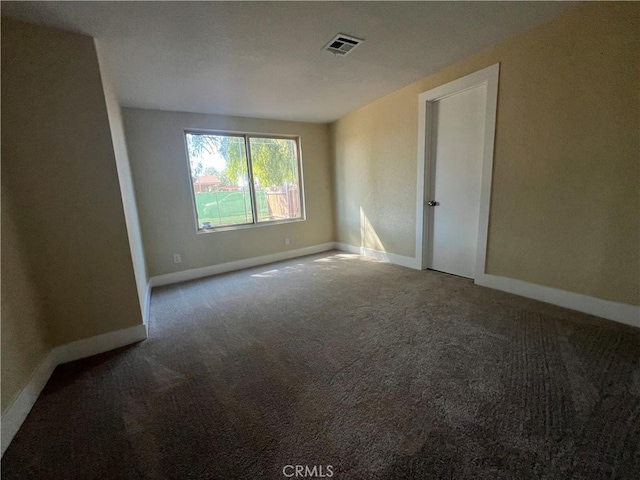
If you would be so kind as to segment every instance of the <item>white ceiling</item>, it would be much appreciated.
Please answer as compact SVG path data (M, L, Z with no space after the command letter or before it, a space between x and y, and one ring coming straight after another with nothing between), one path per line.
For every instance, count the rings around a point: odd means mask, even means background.
M87 34L96 38L107 71L123 106L317 122L330 122L380 97L441 69L473 53L547 21L578 4L561 2L2 2L2 14L29 22ZM364 43L346 57L335 57L321 48L339 32L364 39Z

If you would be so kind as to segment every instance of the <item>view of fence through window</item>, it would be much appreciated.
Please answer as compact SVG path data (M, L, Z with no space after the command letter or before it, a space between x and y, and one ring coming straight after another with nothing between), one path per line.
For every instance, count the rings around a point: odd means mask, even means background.
M199 230L219 227L302 218L300 187L298 144L295 139L236 134L188 133L186 138L198 226Z

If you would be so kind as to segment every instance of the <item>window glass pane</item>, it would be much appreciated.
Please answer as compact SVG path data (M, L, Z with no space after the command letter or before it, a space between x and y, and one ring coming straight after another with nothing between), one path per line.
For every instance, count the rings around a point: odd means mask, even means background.
M296 141L291 139L251 137L249 140L250 144L252 168L256 195L257 213L258 221L271 221L296 218L301 218L301 209L297 147Z
M243 137L222 135L186 133L186 137L197 216L198 228L202 229L233 225L252 223L253 220L245 144Z

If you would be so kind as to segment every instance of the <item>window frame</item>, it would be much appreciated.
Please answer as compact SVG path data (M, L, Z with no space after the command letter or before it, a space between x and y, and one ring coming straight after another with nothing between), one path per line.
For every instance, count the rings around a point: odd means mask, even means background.
M304 192L302 152L300 135L296 135L250 132L191 128L183 128L182 135L184 143L186 164L191 198L193 219L196 229L196 234L202 234L245 229L306 221L306 204ZM247 161L249 191L252 208L252 222L229 225L216 226L209 228L200 228L191 169L191 164L186 134L227 136L244 138L244 142ZM257 200L253 175L253 167L251 159L250 138L265 138L293 140L296 146L297 176L300 199L300 217L276 220L258 221Z

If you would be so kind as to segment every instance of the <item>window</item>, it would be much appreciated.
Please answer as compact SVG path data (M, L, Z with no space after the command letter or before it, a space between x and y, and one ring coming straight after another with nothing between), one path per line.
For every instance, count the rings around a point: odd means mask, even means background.
M197 225L199 231L206 231L218 228L300 220L304 218L301 184L301 164L298 138L248 134L187 132L185 134L191 176Z

